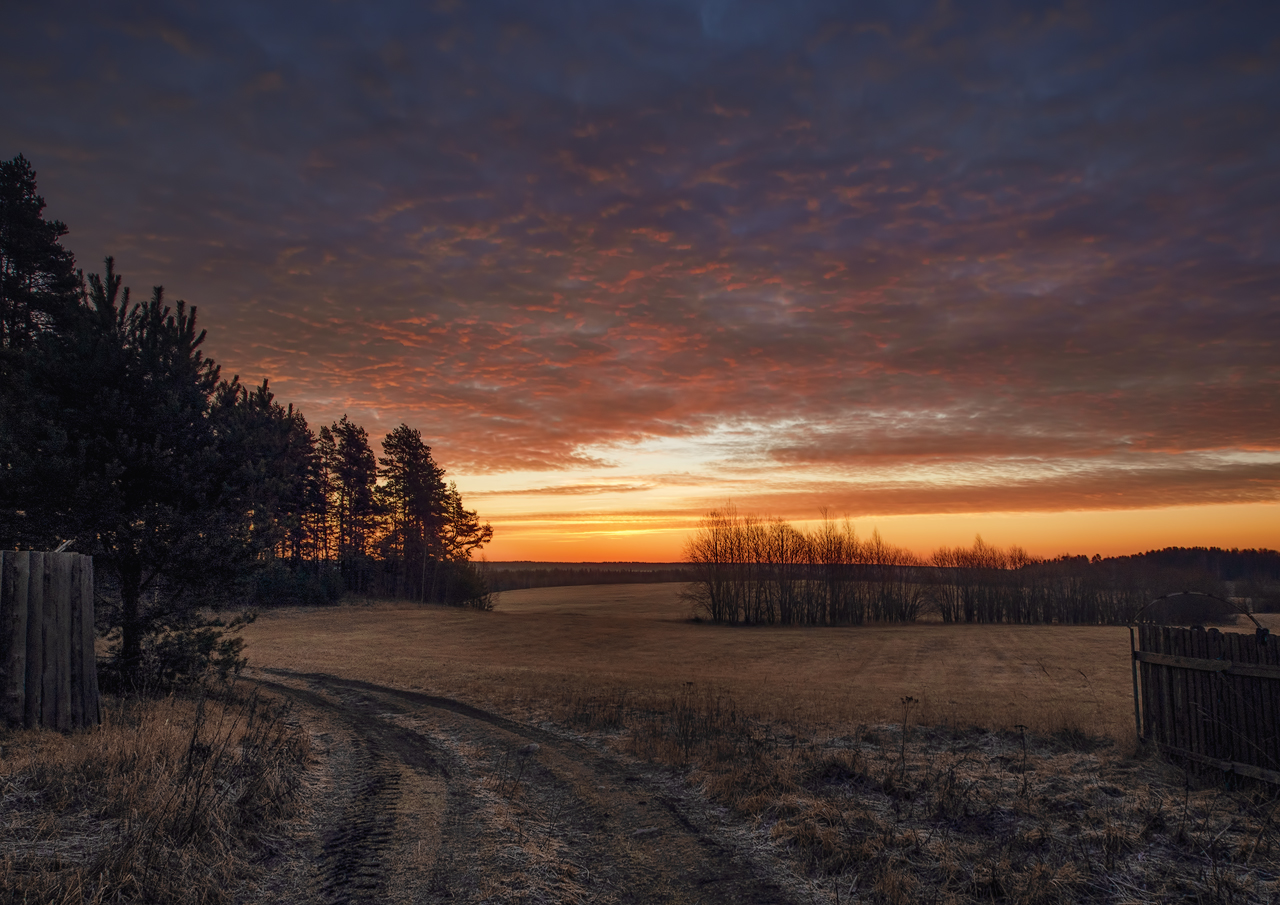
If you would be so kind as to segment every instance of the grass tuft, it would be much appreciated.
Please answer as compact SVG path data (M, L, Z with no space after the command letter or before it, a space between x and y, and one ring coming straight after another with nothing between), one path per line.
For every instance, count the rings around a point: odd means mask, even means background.
M252 871L251 864L270 852L278 826L293 813L308 750L306 740L279 705L226 690L202 689L191 695L158 700L108 700L102 727L70 736L46 731L22 731L0 735L0 901L58 903L154 902L208 905L229 901L232 890Z

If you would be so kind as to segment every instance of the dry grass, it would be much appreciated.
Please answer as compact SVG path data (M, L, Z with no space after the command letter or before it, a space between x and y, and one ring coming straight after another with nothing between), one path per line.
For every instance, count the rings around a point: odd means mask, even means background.
M755 824L828 901L884 902L1280 902L1280 809L1271 789L1196 788L1182 773L1148 756L1135 757L1127 632L1124 628L918 625L850 628L743 629L690 624L673 585L542 589L506 594L494 613L385 605L269 614L245 632L254 665L323 672L445 694L537 721L548 720L640 758L677 767L712 798Z
M1122 757L1114 743L1071 730L1042 735L1021 727L1001 732L916 726L913 699L900 700L899 723L848 727L842 734L795 734L786 723L756 721L742 714L726 694L692 685L659 709L638 712L621 706L617 698L582 698L563 706L561 720L588 732L608 734L616 746L643 759L679 766L711 798L751 821L787 852L793 864L830 900L891 903L946 902L1076 903L1081 902L1274 903L1280 896L1280 803L1268 789L1193 788L1177 770L1152 758Z
M1127 742L1134 734L1127 630L1121 627L891 625L850 628L747 628L691 624L677 596L679 584L542 589L505 593L493 613L394 604L269 612L244 631L250 663L319 672L431 691L506 709L530 708L583 691L615 690L641 706L679 693L686 682L731 690L738 708L757 719L777 719L812 728L893 721L904 695L921 701L914 716L919 724L1008 728L1021 724L1046 733L1068 728Z
M217 696L129 702L107 701L104 724L96 730L66 735L46 731L0 732L0 901L54 903L142 902L209 903L229 901L232 890L252 872L247 865L271 848L279 823L291 813L307 753L303 736L286 722L278 706L223 693Z

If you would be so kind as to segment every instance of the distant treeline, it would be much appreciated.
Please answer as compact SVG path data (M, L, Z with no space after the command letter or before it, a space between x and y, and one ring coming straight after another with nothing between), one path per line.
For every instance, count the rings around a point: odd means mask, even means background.
M1157 567L1199 572L1212 575L1222 581L1280 581L1280 551L1265 549L1224 549L1217 547L1169 547L1127 556L1104 558L1101 563L1145 563Z
M1268 565L1280 559L1275 551L1168 550L1108 559L1069 556L1038 560L1016 545L1001 549L977 539L972 547L939 548L927 559L885 542L875 531L867 538L858 537L851 523L825 519L812 531L798 530L785 521L738 514L732 507L710 513L689 541L685 552L693 570L686 596L700 616L721 624L854 625L872 622L908 622L934 612L946 623L1124 624L1157 596L1190 589L1222 597L1247 597L1259 609L1274 607L1278 591ZM1224 618L1231 607L1203 607L1198 622Z
M687 582L692 577L688 566L672 566L647 569L635 568L569 567L529 568L513 568L506 566L501 568L488 568L485 572L485 583L490 591L495 592L535 588L605 584L655 583L667 582Z

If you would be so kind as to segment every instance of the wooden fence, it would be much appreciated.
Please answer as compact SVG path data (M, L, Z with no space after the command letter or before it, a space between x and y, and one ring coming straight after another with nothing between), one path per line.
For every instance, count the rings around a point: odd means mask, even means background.
M1135 707L1140 741L1153 743L1173 757L1280 785L1280 639L1261 628L1254 634L1225 633L1212 629L1174 627L1144 623L1131 627Z
M11 726L44 727L66 730L94 726L101 720L95 647L93 557L72 553L50 553L27 551L0 551L0 721Z

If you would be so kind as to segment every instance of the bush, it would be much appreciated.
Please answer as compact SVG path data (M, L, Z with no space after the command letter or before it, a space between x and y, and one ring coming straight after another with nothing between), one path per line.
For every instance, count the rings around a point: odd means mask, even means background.
M254 576L250 597L254 605L260 607L333 605L339 601L345 590L343 578L338 569L325 565L318 566L304 565L299 567L280 560L273 560Z
M217 618L200 620L194 624L165 627L143 638L141 665L129 676L121 659L118 637L110 649L108 659L100 666L100 677L104 690L118 692L137 692L160 694L201 682L212 681L226 685L248 662L242 655L244 640L237 636L240 629L254 621L257 614L243 613L227 621Z

